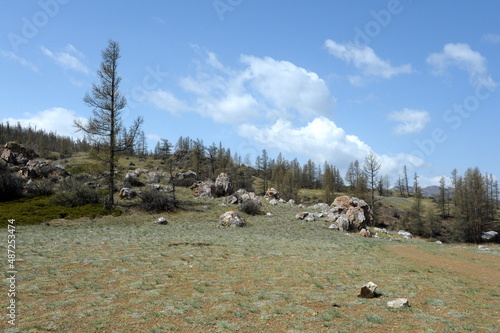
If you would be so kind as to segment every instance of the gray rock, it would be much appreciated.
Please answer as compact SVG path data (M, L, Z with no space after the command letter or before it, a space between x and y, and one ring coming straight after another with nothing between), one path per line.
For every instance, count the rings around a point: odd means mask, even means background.
M158 218L155 222L156 224L161 225L167 225L168 223L168 221L163 217Z
M392 301L388 301L387 304L388 307L394 309L399 309L407 307L411 306L410 305L408 299L404 298L400 298Z
M220 221L219 227L242 227L246 226L246 223L240 216L236 211L228 211L221 215L219 219Z
M481 239L486 242L490 242L496 239L498 235L498 232L494 231L486 231L488 232L483 232L481 235Z

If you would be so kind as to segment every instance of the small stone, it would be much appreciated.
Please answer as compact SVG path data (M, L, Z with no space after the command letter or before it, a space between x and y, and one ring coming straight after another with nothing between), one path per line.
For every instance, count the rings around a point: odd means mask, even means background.
M161 225L167 225L168 223L168 221L163 217L158 218L155 222L156 224Z
M365 298L373 298L377 296L376 291L376 290L378 286L374 283L370 281L361 288L361 291L358 297Z
M390 308L397 309L405 308L410 306L409 303L408 299L404 298L400 298L392 301L388 301L386 305Z

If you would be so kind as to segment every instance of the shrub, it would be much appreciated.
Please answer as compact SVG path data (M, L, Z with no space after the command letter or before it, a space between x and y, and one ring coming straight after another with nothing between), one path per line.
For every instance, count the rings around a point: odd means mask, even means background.
M5 201L13 200L22 197L23 189L23 180L18 176L12 173L8 167L4 165L0 165L0 202Z
M242 202L240 206L240 211L250 215L256 215L260 214L261 210L260 212L261 203L255 200L248 200L243 202Z
M172 196L166 193L157 190L152 188L143 191L139 196L141 200L141 207L144 211L156 213L167 211L173 211L177 206L176 202Z
M77 180L73 178L67 178L61 182L58 193L52 198L52 203L58 205L69 207L74 207L81 206L89 204L95 204L100 203L100 198L99 194L96 190L89 187L82 182Z
M54 183L49 179L39 179L41 180L33 181L26 186L28 193L32 195L33 196L48 196L54 194Z

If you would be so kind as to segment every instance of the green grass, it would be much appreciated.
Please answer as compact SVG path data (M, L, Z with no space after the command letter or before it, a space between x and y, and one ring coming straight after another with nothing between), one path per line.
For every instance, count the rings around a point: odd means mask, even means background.
M0 203L0 225L6 226L9 219L15 219L17 225L37 224L41 222L64 218L67 219L74 219L84 217L93 218L110 214L120 215L121 211L118 209L111 211L104 210L102 204L91 204L75 207L67 207L51 204L51 196L47 197L24 198L13 201Z

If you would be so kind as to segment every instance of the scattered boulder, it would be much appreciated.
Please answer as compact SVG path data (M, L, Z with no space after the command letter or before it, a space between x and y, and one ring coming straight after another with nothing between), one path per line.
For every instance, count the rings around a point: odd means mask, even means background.
M242 227L246 226L246 223L240 216L237 211L229 211L221 215L219 219L220 221L219 227Z
M296 219L303 220L307 217L308 217L310 213L308 212L300 212L295 215L295 217Z
M340 231L350 231L355 230L359 231L364 228L373 221L373 214L370 207L365 201L355 197L343 196L339 196L334 201L331 208L325 211L327 215L326 222L338 224Z
M226 196L232 194L233 192L232 184L229 177L226 173L222 173L217 176L217 177L215 181L215 185L216 189L215 189L217 198L218 197L223 196Z
M137 196L137 192L136 192L130 188L126 187L124 187L119 191L119 195L120 199L129 199L129 200L134 198Z
M339 228L337 224L333 223L334 224L331 224L328 228L332 230L339 230Z
M153 171L148 173L148 178L147 183L160 183L163 178L165 177L165 173L163 172L162 172Z
M158 218L155 222L156 224L161 225L167 225L168 223L168 221L163 217Z
M175 172L171 174L171 179L174 181L176 185L180 186L184 186L188 187L189 186L197 181L198 181L198 177L197 173L191 170L189 170L185 172Z
M254 201L260 202L260 200L258 196L253 192L247 192L247 191L243 189L239 189L239 190L235 192L235 193L224 198L224 202L228 204L240 204L249 200Z
M34 159L26 162L25 166L21 168L19 172L21 176L32 179L41 178L50 178L56 180L70 176L70 173L65 170L65 168L60 165L56 164L51 161L44 160L38 159Z
M274 188L270 188L266 191L265 196L266 198L279 200L281 198L279 192Z
M197 181L190 186L191 191L192 189L193 196L200 198L215 198L216 188L214 183Z
M398 309L405 308L410 306L408 299L404 298L398 298L398 299L390 301L387 302L387 306L390 308L394 309Z
M274 206L278 205L278 200L275 199L271 199L269 202L270 205Z
M33 150L25 147L25 146L13 141L11 141L6 143L3 147L0 148L0 158L9 164L16 165L25 165L30 160L35 159L39 157Z
M378 286L374 283L370 281L362 287L359 295L358 296L358 297L365 298L373 298L379 296L376 294L376 290Z
M486 247L482 245L479 245L478 248L479 251L491 251L491 249Z
M368 230L363 228L359 233L361 236L366 237L371 237L371 232Z
M411 239L413 237L411 233L403 230L399 230L401 231L398 231L398 235L400 235L404 237L406 239Z
M294 206L296 202L295 201L294 199L290 199L288 202L289 205Z
M494 231L489 231L485 232L482 232L481 237L482 240L486 242L492 242L497 239L498 235L498 232Z

